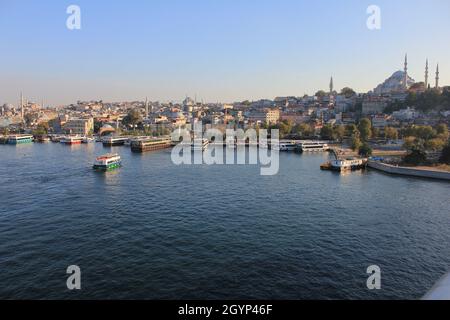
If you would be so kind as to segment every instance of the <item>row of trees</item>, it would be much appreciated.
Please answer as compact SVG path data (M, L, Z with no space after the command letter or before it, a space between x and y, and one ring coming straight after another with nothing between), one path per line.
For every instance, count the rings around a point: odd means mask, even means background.
M349 98L355 95L356 95L356 93L353 89L348 87L344 87L341 91L340 94L346 96L344 97ZM323 90L320 90L315 93L315 95L316 97L321 98L327 95L328 93ZM336 92L333 92L333 94L336 94Z
M446 87L441 91L435 89L431 89L426 91L422 93L410 92L404 102L396 101L392 103L385 109L385 113L391 113L398 110L403 109L407 107L413 107L418 110L424 112L446 110L450 110L450 88Z

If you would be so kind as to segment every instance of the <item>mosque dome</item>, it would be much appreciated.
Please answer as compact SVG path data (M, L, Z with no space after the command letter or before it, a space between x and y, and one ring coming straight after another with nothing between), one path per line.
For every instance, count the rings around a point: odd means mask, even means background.
M3 107L5 111L9 111L15 108L14 107L13 105L9 103L5 103L3 106Z

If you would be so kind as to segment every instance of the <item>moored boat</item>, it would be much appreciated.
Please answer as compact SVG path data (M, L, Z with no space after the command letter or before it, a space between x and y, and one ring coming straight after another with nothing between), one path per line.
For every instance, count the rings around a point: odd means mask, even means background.
M278 146L278 150L284 152L289 152L296 151L298 147L298 143L295 141L287 141L283 140L281 141L280 141ZM274 146L273 150L276 150L277 147Z
M319 167L323 170L331 170L340 172L347 171L362 169L366 167L368 160L367 158L349 158L345 159L336 159L323 164Z
M94 143L95 141L95 139L90 137L84 137L82 142L85 143Z
M103 146L109 147L114 146L122 146L126 144L124 143L130 139L126 137L125 137L107 136L102 139Z
M61 144L62 143L68 145L72 145L81 144L83 141L83 137L75 136L66 136L60 139Z
M50 140L50 137L46 135L38 135L35 137L35 141L42 143L47 142L51 141Z
M134 152L140 153L149 151L153 151L172 147L172 143L171 139L136 139L131 141L131 151Z
M106 154L96 158L93 167L94 170L106 171L116 169L120 167L121 167L121 157L117 154Z
M7 143L9 144L13 144L13 145L29 143L33 142L33 136L31 135L24 134L21 134L17 135L12 135L8 136Z
M301 152L322 152L327 151L330 149L327 143L318 142L314 141L305 141L298 144L298 150Z

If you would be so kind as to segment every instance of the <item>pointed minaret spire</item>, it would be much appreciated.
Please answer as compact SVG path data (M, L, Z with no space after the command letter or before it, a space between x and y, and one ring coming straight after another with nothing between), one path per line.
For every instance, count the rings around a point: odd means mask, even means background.
M148 99L146 96L145 103L145 109L146 117L148 117L149 110L148 109Z
M23 94L21 91L20 96L20 102L21 110L21 114L22 124L24 121L24 103Z
M439 64L437 64L436 73L436 79L435 79L436 81L435 86L437 90L439 87Z
M429 73L428 66L428 59L426 59L425 74L425 80L424 85L426 91L428 88L428 71Z
M407 85L408 77L408 67L407 54L405 54L404 71L404 89L407 90L408 88L408 83Z
M332 95L333 91L334 84L333 83L333 77L331 77L330 82L330 86L329 84L330 88L330 95Z

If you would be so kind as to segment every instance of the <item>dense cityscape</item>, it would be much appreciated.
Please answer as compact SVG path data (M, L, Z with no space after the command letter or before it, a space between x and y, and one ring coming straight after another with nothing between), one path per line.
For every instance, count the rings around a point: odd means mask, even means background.
M448 143L448 128L450 121L450 86L441 86L439 82L439 68L437 64L433 82L427 59L424 65L424 81L415 81L408 73L408 61L405 55L403 71L396 71L386 80L369 93L356 93L352 88L346 87L336 92L333 77L331 77L328 90L319 90L313 95L277 97L272 100L245 101L230 103L204 103L188 97L181 103L164 103L145 100L128 102L81 101L65 106L45 106L44 102L38 103L29 101L21 94L19 102L16 106L6 103L0 108L0 126L5 142L8 135L22 133L33 134L36 142L52 134L62 134L88 137L93 135L102 136L166 136L178 128L192 128L195 123L200 122L208 127L219 129L224 132L228 128L279 128L282 139L320 139L345 142L347 146L362 155L371 155L374 148L409 151L403 162L418 165L441 163L440 169L449 170L445 165L450 163Z
M109 300L144 300L149 315L160 305L165 316L177 315L179 319L279 317L284 310L300 316L304 300L450 300L450 222L448 197L450 190L450 44L448 40L450 2L442 0L314 1L307 0L257 1L204 0L188 1L88 1L64 2L15 0L0 4L3 62L0 87L0 300ZM311 305L314 312L332 308L323 308L314 301Z

